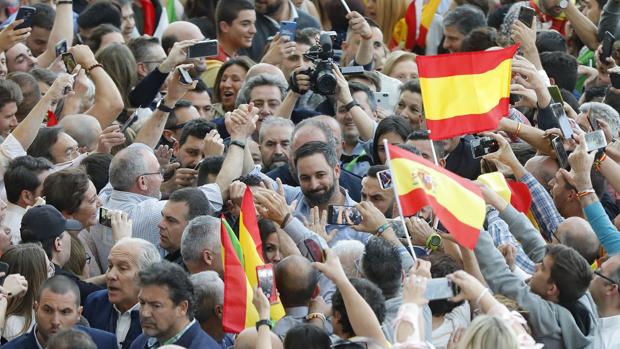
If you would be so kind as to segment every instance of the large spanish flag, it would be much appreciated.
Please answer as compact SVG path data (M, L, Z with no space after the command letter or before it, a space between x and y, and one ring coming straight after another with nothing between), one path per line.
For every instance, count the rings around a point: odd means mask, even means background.
M418 56L417 60L425 117L427 126L430 131L430 138L434 140L445 139L464 134L473 133L495 129L502 117L508 115L512 59L519 45L514 45L505 49L486 51L448 54L432 56Z
M485 202L481 195L480 189L472 182L456 175L422 158L395 146L388 145L391 173L404 216L412 216L424 207L430 205L442 224L455 239L462 245L471 249L475 248L485 217Z

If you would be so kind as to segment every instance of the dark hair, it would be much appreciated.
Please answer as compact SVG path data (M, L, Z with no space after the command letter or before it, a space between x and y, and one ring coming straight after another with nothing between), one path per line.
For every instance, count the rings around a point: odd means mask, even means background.
M452 257L446 254L438 252L434 252L428 258L431 263L431 274L432 278L441 278L458 270L462 269ZM433 315L444 315L451 312L455 308L463 304L463 302L453 303L443 299L441 300L434 300L429 302L429 306Z
M189 91L193 92L198 93L206 92L210 95L208 87L205 82L201 79L197 79L196 82L196 87L193 89Z
M185 144L189 136L192 136L200 139L204 139L207 134L212 130L218 128L214 123L207 121L203 119L196 119L188 122L183 128L179 141L179 145L181 146Z
M490 13L487 19L487 22L488 26L492 27L498 30L500 30L500 28L504 22L504 20L512 4L504 4Z
M535 44L539 54L545 52L567 52L567 44L565 38L558 32L554 30L543 30L537 32L536 36L536 40Z
M53 165L48 159L42 158L37 158L27 155L16 158L10 162L4 175L4 180L6 191L8 201L14 204L17 204L22 191L27 190L34 193L41 184L38 175L47 170L51 169Z
M206 215L210 215L214 213L211 204L204 194L199 188L189 187L176 190L171 194L168 200L172 202L184 202L188 207L188 212L186 217L185 217L188 222L196 217Z
M540 55L541 64L549 77L554 79L557 86L572 92L575 88L577 79L577 72L578 64L576 59L572 56L565 52L542 52Z
M219 174L223 164L224 156L216 155L211 155L213 156L208 156L203 159L199 167L198 172L197 185L200 186L206 184L208 179L208 175L213 174Z
M188 0L185 6L185 12L188 18L201 17L207 17L212 20L215 18L215 8L219 0L206 1L202 0Z
M295 39L296 43L300 44L304 44L309 46L311 47L315 45L316 45L316 39L315 41L316 36L320 34L321 31L319 29L312 27L308 27L300 30L296 33L296 37Z
M576 251L572 248L560 244L546 245L546 255L550 256L553 260L550 279L555 283L559 290L559 299L560 303L565 302L570 302L575 301L585 294L590 284L592 277L592 271L587 261Z
M89 37L86 41L87 44L93 52L97 52L100 48L103 37L107 34L112 33L117 33L122 34L121 30L117 27L111 24L107 23L102 23L94 28L91 33Z
M420 83L418 79L413 79L406 82L399 87L399 94L401 94L406 91L408 91L412 93L422 94L421 89Z
M178 129L180 125L177 125L178 119L177 114L176 116L176 111L183 108L188 108L192 107L192 103L190 101L183 99L181 99L175 103L174 107L172 112L170 112L165 124L164 128L169 130Z
M609 86L592 86L588 87L585 87L584 90L585 99L584 102L589 102L593 101L602 100L605 98L605 94L608 87Z
M350 81L348 84L351 95L357 92L363 92L366 94L368 103L372 111L375 111L377 107L377 104L375 96L368 86L359 82L354 81Z
M34 157L43 157L53 162L54 162L54 159L50 152L51 147L56 143L61 132L65 131L59 126L55 126L53 127L44 127L39 129L37 135L27 151L28 154Z
M131 39L126 45L131 51L137 63L142 62L149 57L151 47L160 45L160 41L157 37L141 36L136 38Z
M329 334L323 329L313 325L302 323L288 330L284 339L283 344L283 349L326 349L331 347L331 340Z
M0 109L4 107L7 103L15 102L19 106L23 100L23 96L20 88L18 84L10 80L4 79L0 79Z
M189 18L187 21L197 26L205 38L216 38L217 34L216 27L213 19L206 17L196 17L192 18Z
M473 30L477 28L486 26L486 20L485 15L480 8L469 4L458 6L447 13L444 17L444 27L455 26L456 28L461 34L466 35Z
M407 137L412 131L410 124L405 118L397 116L390 116L380 121L375 131L372 148L372 154L375 164L378 164L379 159L378 152L378 148L380 141L381 137L386 134L391 132L400 135L404 142L406 141Z
M390 243L384 239L380 238L371 237L368 241L365 247L365 251L362 257L362 262L363 272L366 278L378 286L382 291L383 295L386 299L390 299L396 297L401 286L402 270L402 264L399 251Z
M192 320L194 315L195 297L194 288L187 274L178 264L172 263L164 260L159 262L153 263L148 266L143 270L139 272L139 283L141 287L150 286L157 286L167 288L169 297L175 306L184 301L188 301L187 315L188 319Z
M397 148L398 147L412 153L416 155L420 155L422 154L421 152L415 145L406 143L396 144Z
M109 169L113 156L110 154L96 153L92 153L85 158L80 164L84 169L87 174L93 183L98 193L106 186L109 181Z
M258 221L258 227L262 243L264 248L264 244L268 237L272 234L277 233L277 228L273 221L263 218Z
M60 295L64 295L68 293L72 293L75 297L75 304L78 309L80 305L80 291L77 285L74 281L63 275L54 275L54 276L46 280L40 287L36 297L37 302L39 302L42 294L44 291L49 289L52 293Z
M302 158L308 157L317 154L322 154L330 167L334 167L338 164L338 160L335 148L329 147L327 143L323 142L315 141L304 143L301 147L297 149L294 155L294 160L295 166L297 166L298 160Z
M70 329L60 331L49 338L46 345L46 349L97 349L96 345L88 334L82 331L70 328Z
M121 13L118 6L106 0L100 0L93 3L89 4L79 16L77 22L79 28L90 29L104 23L108 23L118 28L121 28Z
M370 166L367 172L366 176L376 178L377 173L381 171L389 169L388 166L384 165L372 165L374 166Z
M217 103L221 102L221 98L220 94L219 87L221 83L222 76L226 69L234 65L237 65L243 68L246 72L256 63L248 57L242 56L238 57L232 58L222 64L219 69L216 76L215 82L213 86L213 102Z
M332 30L337 31L346 31L348 27L348 22L345 18L347 14L346 9L342 5L340 0L329 0L325 6L325 11L322 13L327 16L332 24ZM347 4L351 11L356 11L363 16L365 15L365 6L363 0L345 0Z
M19 120L23 120L34 107L41 98L41 92L37 80L33 76L28 73L22 72L11 72L7 77L7 79L11 80L18 84L23 98L22 102L18 106L16 115Z
M46 203L52 205L61 212L67 212L69 215L78 211L85 193L88 189L89 185L89 179L84 169L78 168L68 168L61 171L56 172L49 175L44 182L42 194L46 199Z
M219 22L223 21L230 24L238 17L240 12L246 10L255 10L255 5L251 2L247 0L226 0L218 3L215 9L215 23L216 29L218 34L220 34Z
M51 6L42 3L38 3L31 6L37 10L31 18L32 23L31 27L38 27L50 31L52 30L53 24L55 17L56 12Z
M350 281L356 290L371 308L380 323L384 322L386 309L385 304L385 299L378 287L369 281L364 279L351 279ZM346 334L354 336L356 335L349 320L345 304L339 289L337 289L332 297L332 312L338 311L341 315L340 320L342 331Z
M497 42L498 34L496 29L491 27L479 27L481 28L476 28L469 32L465 37L461 45L461 51L466 52L483 51L487 49L492 47L497 46Z

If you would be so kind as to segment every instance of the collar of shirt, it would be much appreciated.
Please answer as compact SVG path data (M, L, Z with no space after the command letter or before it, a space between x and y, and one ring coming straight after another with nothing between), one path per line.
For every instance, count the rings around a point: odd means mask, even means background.
M299 16L299 15L296 8L292 2L288 1L289 6L291 13L291 18L290 18L285 21L291 21L296 22L296 21ZM280 23L271 17L267 16L264 16L269 20L270 20L275 27L279 29L280 27Z
M26 211L26 209L18 205L14 204L10 202L7 202L7 212L15 212L15 213L23 215Z
M114 200L122 202L130 202L137 203L148 200L157 200L156 198L126 191L113 190L110 196L110 200Z
M33 333L37 347L39 348L37 349L43 349L43 347L39 341L37 335L37 325L35 324L32 331L33 331Z
M134 311L140 309L140 303L136 303L133 307L128 310L124 312L122 312L117 308L115 304L112 304L113 308L117 313L119 317L119 318L124 315L129 314Z
M285 308L285 310L286 316L290 316L296 318L305 318L308 314L310 309L306 306L299 306L297 307L291 307Z
M169 345L176 343L190 328L196 321L194 318L190 323L183 328L180 332L163 343L158 343L157 339L153 337L149 338L147 342L147 348L150 349L158 348L162 346Z

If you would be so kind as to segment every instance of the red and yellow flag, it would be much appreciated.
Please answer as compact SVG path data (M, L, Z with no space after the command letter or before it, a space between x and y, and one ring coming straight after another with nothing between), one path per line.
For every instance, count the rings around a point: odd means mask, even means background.
M404 18L397 22L393 30L391 42L389 44L390 49L398 48L410 51L416 47L425 48L426 44L426 38L436 12L441 0L413 0L407 7Z
M505 49L488 51L446 54L433 56L418 56L417 60L425 117L427 126L430 131L430 138L434 140L445 139L464 134L473 133L495 129L502 117L508 115L512 59L518 47L514 45Z
M470 181L454 174L422 158L395 146L388 145L391 173L393 182L396 188L404 216L412 216L424 207L430 205L442 224L455 239L462 245L471 249L475 248L485 217L485 202L478 187Z

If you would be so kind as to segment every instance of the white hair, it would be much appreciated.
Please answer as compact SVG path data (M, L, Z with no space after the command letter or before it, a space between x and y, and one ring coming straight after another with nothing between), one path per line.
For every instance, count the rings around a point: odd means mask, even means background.
M140 271L144 270L148 267L153 264L161 261L161 256L155 245L148 241L140 238L128 237L124 237L117 242L113 247L128 245L137 245L139 250L135 252L138 253L138 268Z
M357 240L340 240L331 248L339 258L346 275L350 278L358 278L363 277L362 268L362 257L366 248L363 243Z

